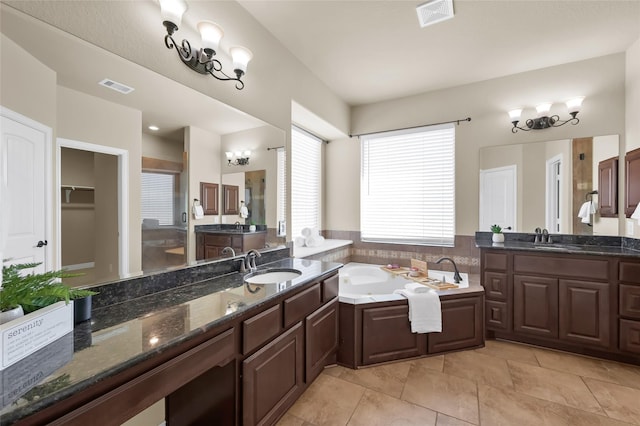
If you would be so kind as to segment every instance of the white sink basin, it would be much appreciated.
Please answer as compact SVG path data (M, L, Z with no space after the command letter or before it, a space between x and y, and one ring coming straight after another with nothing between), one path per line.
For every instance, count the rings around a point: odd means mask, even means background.
M300 276L301 272L297 270L291 269L283 269L279 270L268 270L265 272L259 271L246 277L245 277L244 281L248 283L255 284L270 284L284 282L292 280Z

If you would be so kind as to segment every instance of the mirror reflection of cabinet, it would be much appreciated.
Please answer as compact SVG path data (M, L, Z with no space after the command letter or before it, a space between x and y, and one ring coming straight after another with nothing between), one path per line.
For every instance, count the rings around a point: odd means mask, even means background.
M598 192L600 215L602 217L616 217L618 209L617 210L618 200L617 192L618 184L618 158L614 157L600 162L598 166Z
M239 212L239 187L234 185L223 185L223 210L222 215L237 215Z
M215 183L200 182L201 201L205 216L206 215L217 215L219 212L219 185Z
M630 217L633 213L640 200L640 148L627 152L625 156L625 172L626 176L625 183L625 212L626 217Z

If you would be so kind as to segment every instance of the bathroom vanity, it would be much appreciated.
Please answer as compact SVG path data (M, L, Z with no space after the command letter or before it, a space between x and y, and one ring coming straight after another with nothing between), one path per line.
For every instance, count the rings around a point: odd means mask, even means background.
M598 237L590 237L590 244L573 243L569 244L556 243L538 245L525 241L506 241L503 245L477 238L476 242L481 251L482 284L485 289L485 325L489 336L539 345L599 357L640 364L640 252L620 237L605 237L609 245L593 244Z
M286 268L301 271L297 278L281 283L257 285L245 282L234 261L220 262L159 275L136 286L136 291L148 286L148 294L118 303L115 294L107 295L103 287L103 301L97 300L92 320L84 334L78 326L75 341L76 350L64 366L48 373L43 382L34 388L31 396L3 406L0 415L1 424L44 424L87 425L99 420L101 425L119 425L164 397L167 425L207 424L228 425L273 424L296 400L328 363L335 363L338 343L338 270L342 264L288 258L273 260L270 253L263 253L261 268ZM157 291L151 288L167 277L174 288ZM183 285L174 284L185 280L194 280ZM56 389L50 383L60 383Z
M246 225L242 225L238 228L232 225L222 228L218 225L206 225L202 226L197 226L195 230L196 240L196 260L201 260L218 258L222 256L222 250L226 247L230 247L237 253L244 253L252 249L264 249L266 242L266 237L267 233L266 229L262 229L254 231L249 231Z

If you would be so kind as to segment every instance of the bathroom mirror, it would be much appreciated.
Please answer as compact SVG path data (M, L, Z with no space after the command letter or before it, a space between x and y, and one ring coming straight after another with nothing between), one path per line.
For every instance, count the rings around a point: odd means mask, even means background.
M552 233L587 235L620 235L621 212L612 213L606 209L612 202L616 208L618 201L610 201L621 193L616 170L611 183L611 175L604 176L603 168L607 161L619 159L619 135L609 135L570 139L485 147L480 149L479 230L488 231L491 224L497 223L516 232L533 232L537 227L546 228ZM578 216L584 203L594 201L595 213L582 217Z
M62 108L76 100L89 105L101 127L91 127L80 120L70 120L61 113L54 134L61 138L71 138L91 144L118 147L127 151L129 164L142 164L142 169L151 173L180 175L180 179L173 180L171 193L166 198L173 201L170 217L163 221L156 219L152 213L139 212L139 205L129 200L129 207L120 214L128 219L129 240L134 241L141 235L140 254L131 248L129 241L123 241L113 256L128 252L129 265L142 265L131 268L122 275L156 273L193 263L189 254L195 240L193 229L195 222L191 211L193 198L199 198L199 182L221 183L223 174L230 172L266 170L265 206L276 206L276 155L266 150L271 146L285 145L286 132L157 73L30 17L3 4L1 33L54 72L56 77L51 82L52 90L61 101L57 107ZM73 281L72 285L87 285L107 282L118 278L118 264L111 263L107 266L111 274L106 278L98 277L86 268L77 268L62 261L60 266L86 275ZM224 152L239 141L252 151L251 165L247 167L227 167ZM127 182L130 198L141 198L140 176L130 175ZM128 95L97 84L106 79L134 88ZM258 213L275 236L276 218L275 208L273 214L268 211ZM131 138L119 138L115 128L120 129L129 125ZM185 238L165 235L164 228L186 232ZM126 111L126 118L137 117L136 123L124 122L113 111ZM82 259L82 265L106 263L99 259ZM52 205L60 212L63 199ZM96 192L94 203L98 206L100 194ZM182 165L182 169L171 170L172 165ZM158 126L159 130L149 130L150 125ZM66 259L59 252L57 258ZM60 251L65 250L63 240Z

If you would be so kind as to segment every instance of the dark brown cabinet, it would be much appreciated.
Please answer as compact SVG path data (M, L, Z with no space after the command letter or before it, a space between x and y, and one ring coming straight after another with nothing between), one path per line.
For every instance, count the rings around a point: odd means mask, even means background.
M239 234L207 232L196 232L196 260L200 260L221 257L224 246L233 248L236 253L246 252L252 249L261 249L265 247L266 241L266 232L238 233Z
M528 276L514 276L513 281L513 308L514 316L513 327L515 332L558 338L558 284L557 279L544 277Z
M239 187L232 185L222 185L223 197L223 215L235 215L239 214Z
M335 299L307 317L305 321L305 330L306 356L305 383L311 383L320 373L326 364L335 363L335 356L338 345L338 298Z
M464 298L441 301L442 319L442 333L429 333L428 338L428 353L432 354L473 347L481 346L484 342L484 328L482 327L483 315L482 299L479 297Z
M426 334L420 334L412 333L408 319L408 304L405 303L397 306L373 307L362 310L362 364L366 365L418 356L426 354Z
M618 158L610 158L599 163L598 170L598 193L599 213L601 217L617 217L618 201Z
M200 201L205 215L219 215L219 185L216 183L212 183L200 182Z
M620 319L620 349L625 352L629 352L640 355L640 321L629 321L631 320Z
M610 344L610 284L577 280L559 280L559 304L562 308L559 313L559 337L564 340L571 341L587 345L594 345L608 348Z
M636 207L640 202L640 148L626 153L625 158L625 212L626 217L630 217L634 212Z
M293 327L250 357L243 361L242 366L243 406L243 425L270 425L288 409L301 393L303 384L304 358L304 332L301 322Z

